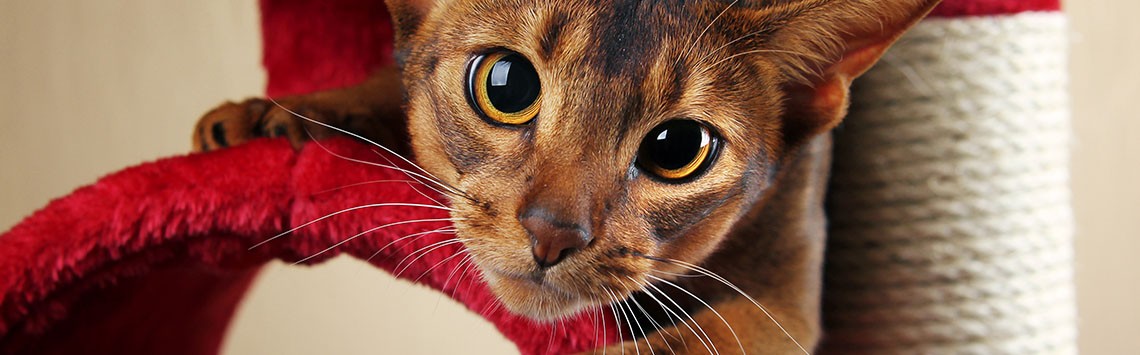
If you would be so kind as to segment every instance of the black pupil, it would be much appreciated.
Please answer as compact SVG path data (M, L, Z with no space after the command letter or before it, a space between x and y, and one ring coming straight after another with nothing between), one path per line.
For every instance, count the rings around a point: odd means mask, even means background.
M675 170L683 168L697 158L704 144L707 144L703 127L695 121L681 120L667 122L653 129L643 140L638 157L665 170Z
M517 113L529 107L537 98L540 91L539 78L533 66L521 56L512 54L503 57L493 63L486 80L486 89L490 103L498 110L505 113Z

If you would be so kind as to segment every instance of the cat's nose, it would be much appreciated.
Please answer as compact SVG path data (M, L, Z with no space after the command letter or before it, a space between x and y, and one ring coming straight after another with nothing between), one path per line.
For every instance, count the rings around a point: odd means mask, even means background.
M559 263L568 255L587 246L593 239L589 231L580 224L563 219L541 208L530 208L519 217L521 225L528 231L532 244L532 250L536 263L542 268L550 267Z

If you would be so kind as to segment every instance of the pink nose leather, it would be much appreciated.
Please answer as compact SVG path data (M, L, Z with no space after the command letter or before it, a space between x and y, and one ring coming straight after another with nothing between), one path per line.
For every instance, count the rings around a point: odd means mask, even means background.
M576 223L564 221L542 209L530 209L520 217L520 223L528 231L532 244L532 250L536 263L543 268L551 267L559 263L568 255L587 246L592 239L588 231Z

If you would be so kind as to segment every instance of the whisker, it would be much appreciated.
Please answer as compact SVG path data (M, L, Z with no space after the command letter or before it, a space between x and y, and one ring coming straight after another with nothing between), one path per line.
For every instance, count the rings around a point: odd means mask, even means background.
M394 268L400 269L394 274L397 278L412 265L417 261L428 254L443 247L455 244L460 244L464 241L462 239L446 239L429 245L416 250L403 258ZM406 264L404 264L407 259L417 254L420 254ZM399 267L403 264L403 268Z
M599 322L601 323L602 329L602 334L608 334L607 329L606 320L602 319L604 310L600 307L595 309L598 314ZM603 355L605 355L607 351L608 347L609 346L604 346L603 349Z
M494 313L502 311L504 305L500 302L495 302L490 309L488 315L493 315Z
M636 298L632 296L628 298L641 312L654 327L656 333L661 337L662 341L670 351L673 355L677 354L665 337L667 333L664 327L655 320L642 305L638 302ZM631 277L627 276L628 279L636 285L639 284ZM677 339L673 334L667 334L672 338ZM647 338L650 336L648 335L643 335ZM621 283L625 286L624 282ZM648 344L648 340L646 338Z
M766 29L757 31L744 35L726 43L710 51L696 61L700 63L706 59L727 47L728 47L735 43L753 36L766 32Z
M436 192L445 197L448 196L436 190L429 185L424 184L418 181L408 181L407 183L408 187L424 198L434 203L439 206L444 207L445 204L438 200L430 196L416 187L413 183L419 183L424 186Z
M716 347L714 342L701 326L688 312L662 290L651 283L644 284L651 289L656 291L664 298L672 304L687 317L692 324L702 335L697 335L695 330L687 324L683 322L694 334L697 338L705 347L709 352L711 354L719 354L719 351ZM707 337L708 343L704 342Z
M458 256L463 254L468 253L467 255L470 255L466 249L461 249L449 257L448 257L438 262L430 267L415 279L414 278L413 283L419 283L419 281L433 270L443 264L453 259Z
M739 41L743 40L754 35L764 32L764 30L761 30L744 35L726 43L710 51L696 61L696 63L702 63L711 56L724 49Z
M306 134L310 137L311 141L327 153L340 159L361 164L394 170L400 172L409 177L422 182L418 177L448 190L454 195L468 199L474 202L476 201L462 191L451 186L445 183L441 180L433 176L429 177L397 166L393 163L387 165L349 157L343 155L335 152L330 149L314 137L311 132L305 129ZM406 162L409 161L398 154L392 153ZM443 195L448 195L442 191L432 189ZM371 150L383 158L384 156L373 150ZM384 159L390 162L392 161L386 158ZM408 162L418 168L420 167ZM431 174L425 171L423 173ZM302 118L309 119L302 116ZM386 149L388 148L380 147Z
M389 247L390 247L396 243L404 240L412 238L436 233L445 234L452 234L456 232L456 230L449 227L441 227L434 230L425 231L411 234L400 237L393 240L388 243L379 249L366 259L366 261L370 261L381 253Z
M651 269L650 271L674 277L681 278L696 278L707 277L703 275L682 274L669 272L655 269Z
M724 8L702 31L693 41L683 55L678 57L681 58L685 57L691 54L692 50L698 45L700 40L715 23L733 6L740 0L735 0Z
M427 199L432 201L439 205L443 206L444 204L421 191L409 182L409 187ZM411 178L422 185L431 189L437 193L446 197L447 195L418 179L410 175L407 175ZM396 165L387 157L374 150L372 151L383 159L390 165Z
M624 312L626 311L622 306L624 300L619 300L619 298L614 292L610 291L611 299L616 300L611 304L617 307L621 312L622 317L627 320L626 324L629 329L631 337L630 341L634 344L636 354L640 354L639 342L636 338L636 333L634 332L632 318Z
M398 167L392 161L382 154L373 150L372 152L389 162L389 164L384 164L351 158L342 154L334 152L322 143L306 128L304 134L309 135L309 139L329 155L333 155L342 160L363 164L374 167L395 170L410 178L420 181L426 180L434 184L444 188L448 188L450 193L473 201L458 189L446 184L441 180L427 177L421 175L417 172ZM430 185L423 184L441 195L448 195L436 189Z
M328 154L343 160L365 165L393 170L402 173L407 176L418 181L425 181L430 182L446 190L452 194L458 196L468 198L463 192L437 179L428 177L416 172L399 167L394 164L390 165L363 160L350 157L340 154L331 150L318 140L311 138L313 143L317 145ZM441 194L446 195L443 191L435 190ZM306 131L312 137L310 132ZM373 150L373 152L379 153Z
M648 336L639 320L634 313L632 306L630 306L629 301L633 299L632 297L628 297L621 302L629 312L629 319L632 319L636 325L641 335L640 339L632 339L638 343L640 343L642 338L646 340L646 344L651 354L655 355L653 348L649 344L648 340Z
M548 338L548 342L547 347L545 353L550 355L551 351L551 346L552 346L555 335L555 330L556 332L558 321L553 321L555 322L551 322L551 328L550 335Z
M485 317L489 316L497 307L501 303L497 301L493 301L486 304L485 304L477 314L483 315Z
M424 219L395 222L383 225L366 230L341 241L336 243L329 247L294 263L294 265L300 264L351 241L365 234L381 229L394 226L407 224L418 223L438 222L451 221L451 219Z
M410 180L407 184L412 190L416 192L421 196L430 201L440 206L445 206L445 204L435 198L431 197L427 194L416 187ZM430 186L419 182L421 184L426 187L431 188ZM441 193L440 195L447 196Z
M883 56L881 61L889 67L894 69L905 77L917 93L939 98L946 100L953 100L943 92L935 88L935 86L912 65L907 61L899 57L892 52L886 52Z
M600 337L599 334L599 330L601 330L601 334L605 334L604 325L603 321L599 326L599 321L598 308L592 306L587 312L591 318L591 322L594 331L593 336L594 342L593 349L590 354L596 354L596 349L599 348ZM597 298L590 296L591 304L599 304ZM603 355L605 355L605 349L603 346Z
M310 122L342 133L362 140L382 149L391 154L400 158L400 159L430 176L431 173L399 154L385 146L352 132L310 118L293 111L277 102L276 100L270 97L266 98L279 108L295 116Z
M611 312L614 316L615 324L618 327L617 332L619 336L619 344L624 344L624 337L623 332L620 328L622 323L619 317L619 314L616 309L614 303L616 303L615 297L613 292L605 287L601 288L608 293L611 301L608 304L611 310ZM621 354L625 354L625 345L619 345L621 350ZM632 334L632 328L631 331Z
M469 262L465 268L460 274L459 280L457 278L455 289L452 290L452 297L455 297L457 292L460 288L465 278L470 274L473 268L477 270L477 266L475 262ZM469 285L473 282L474 278L472 278L467 280Z
M394 170L403 173L413 179L422 183L443 196L449 194L461 197L470 198L463 192L441 181L435 180L418 173L393 165L371 162L338 155L340 158L351 161L372 166ZM425 181L429 182L447 191L440 190L423 182ZM337 155L337 153L330 152L330 154Z
M446 290L452 279L459 270L464 267L473 260L473 255L468 252L464 258L457 264L449 274L441 288L442 290Z
M772 49L758 49L756 50L751 50L738 53L732 55L718 61L711 65L704 68L703 70L709 70L729 60L745 55L760 53L774 53L789 54L806 57L820 61L825 61L822 57L805 53L793 51Z
M247 250L251 250L286 235L328 218L352 211L368 208L389 207L418 207L443 210L448 211L454 211L453 209L445 207L431 205L411 203L379 203L375 204L369 204L347 208L342 210L331 213L315 219L276 235L252 246Z
M654 295L653 296L652 290L645 288L650 285L646 285L641 288L647 296L651 298L666 312L669 319L674 325L680 323L690 330L693 334L695 336L704 344L703 339L696 332L686 321L674 312ZM685 349L688 349L688 345L685 337L677 335L677 337L685 347ZM713 352L705 345L706 349L708 349L710 354Z
M592 349L596 349L598 341L598 325L594 317L593 308L584 309L574 315L579 317L579 315L589 317L593 332L592 337L594 340L594 345ZM591 297L591 304L595 304L595 299ZM591 353L595 353L592 350Z
M469 251L465 257L458 262L453 268L446 279L444 283L440 288L440 292L437 297L433 311L433 315L436 309L437 310L440 303L442 299L446 293L447 288L451 281L454 276L462 269L472 260L473 256ZM457 281L456 286L457 288L459 284ZM467 250L466 248L463 250Z
M642 307L635 297L630 297L630 300L634 302L634 303L657 329L659 330L659 333L665 333L660 331L666 328L662 324L658 323L647 311L646 309ZM643 292L643 293L647 292L643 286L632 277L628 275L627 277L635 286L639 286L637 290ZM683 339L675 335L670 333L666 333L668 335L675 340L679 340L683 342ZM667 341L666 343L667 347L669 345ZM662 338L664 339L664 335Z
M654 257L642 254L631 254L651 260L681 266L688 269L705 275L724 284L743 296L751 302L769 318L785 335L789 339L804 353L810 355L810 354L786 329L768 310L757 301L734 284L720 276L702 267L679 260Z
M726 325L731 333L738 343L742 353L746 353L742 343L732 327L727 321L717 310L702 299L694 294L675 284L666 280L650 275L645 275L648 277L671 286L680 290L704 305Z
M329 193L340 190L361 186L373 184L388 183L422 183L422 182L411 180L384 179L382 180L375 180L356 183L346 185L338 187L322 190L318 192L313 193L313 195L320 195Z

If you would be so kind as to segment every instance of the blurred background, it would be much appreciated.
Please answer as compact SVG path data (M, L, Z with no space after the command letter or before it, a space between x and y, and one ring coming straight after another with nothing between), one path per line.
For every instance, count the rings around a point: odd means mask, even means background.
M139 0L62 1L0 0L0 230L4 230L52 199L112 171L141 162L189 151L191 128L199 115L222 101L261 94L266 79L260 67L260 43L256 1L163 2ZM1139 209L1132 205L1140 199L1140 114L1140 20L1140 3L1111 0L1068 1L1065 6L1071 20L1071 89L1074 109L1073 186L1077 224L1077 270L1081 351L1087 354L1140 354L1140 272ZM240 310L224 349L227 354L400 353L508 353L516 351L488 324L438 293L394 279L358 261L341 258L310 269L274 264L266 270Z

